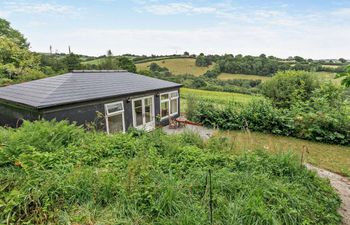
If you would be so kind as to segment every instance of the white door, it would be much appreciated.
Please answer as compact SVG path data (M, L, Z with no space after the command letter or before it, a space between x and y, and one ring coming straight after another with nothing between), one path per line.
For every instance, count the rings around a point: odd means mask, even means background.
M135 128L141 129L150 130L154 129L155 125L154 104L154 97L152 96L148 96L142 98L134 99L132 100L133 116L133 124Z

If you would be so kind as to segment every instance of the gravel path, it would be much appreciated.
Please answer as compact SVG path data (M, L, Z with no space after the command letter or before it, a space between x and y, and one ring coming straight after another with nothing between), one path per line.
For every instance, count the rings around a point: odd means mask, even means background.
M317 173L320 177L329 179L331 184L337 191L342 201L341 208L340 207L339 212L343 217L343 224L346 225L350 225L350 181L349 179L342 176L323 169L318 168L310 164L306 164L306 165L308 169L316 171Z

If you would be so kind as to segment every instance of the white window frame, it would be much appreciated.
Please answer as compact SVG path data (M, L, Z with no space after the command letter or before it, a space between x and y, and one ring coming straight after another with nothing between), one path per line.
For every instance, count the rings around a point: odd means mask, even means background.
M125 118L124 114L125 108L124 110L124 105L123 101L117 101L119 102L115 102L109 103L104 105L105 109L105 114L106 130L108 134L110 134L109 127L109 125L108 118L113 116L121 114L122 115L123 133L125 132ZM116 104L121 104L122 106L122 110L110 113L108 111L108 107L115 105L118 105Z
M169 115L172 116L177 115L179 112L179 95L178 91L173 91L169 92L166 92L162 93L159 95L160 103L160 115L162 111L162 103L164 102L168 102L168 115L167 115L163 117L161 117L161 120L167 119L169 116ZM171 100L177 100L177 107L176 112L172 113L171 112ZM168 94L168 99L163 99L162 101L162 95L165 95ZM177 96L175 97L171 97L172 92L173 93L177 93Z
M138 98L132 99L132 109L133 123L133 127L136 128L145 128L150 127L148 129L150 130L154 128L155 122L155 106L154 95L149 95L151 96L146 96ZM143 125L137 126L136 125L136 118L134 102L138 100L141 100L142 102L142 115ZM152 113L151 112L152 119L151 121L146 123L145 118L145 114L144 99L146 99L147 98L151 98L152 100L152 105L151 109Z

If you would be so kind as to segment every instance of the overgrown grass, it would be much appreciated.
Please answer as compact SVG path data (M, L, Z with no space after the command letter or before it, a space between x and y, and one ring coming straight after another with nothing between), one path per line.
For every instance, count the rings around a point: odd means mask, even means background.
M202 75L211 68L214 66L212 65L208 67L199 67L195 65L195 59L193 58L178 58L176 59L168 59L152 61L144 63L140 63L136 64L137 69L140 70L149 70L148 66L152 63L157 63L159 66L168 68L170 72L176 75L183 74L191 74L195 76L199 76Z
M269 79L272 77L266 76L253 75L239 74L221 73L220 75L219 73L218 79L225 80L239 79L254 80L260 80L264 81Z
M235 155L237 150L242 152L262 148L271 153L279 153L291 151L299 157L301 157L303 150L305 155L305 162L308 162L317 166L334 172L343 175L350 177L350 147L347 146L333 145L303 140L291 137L285 137L257 132L229 131L222 131L215 134L219 137L225 137L229 138L235 150Z
M208 224L209 198L208 170L212 169L213 211L213 224L340 224L340 217L336 210L340 204L340 200L328 182L318 177L303 166L290 154L269 155L263 151L240 154L231 154L235 151L226 137L215 137L204 143L195 133L167 136L159 130L151 133L133 132L126 134L109 135L102 133L86 132L81 128L62 122L49 122L39 121L34 123L25 122L23 126L17 130L0 128L0 135L0 223L17 224L175 224Z

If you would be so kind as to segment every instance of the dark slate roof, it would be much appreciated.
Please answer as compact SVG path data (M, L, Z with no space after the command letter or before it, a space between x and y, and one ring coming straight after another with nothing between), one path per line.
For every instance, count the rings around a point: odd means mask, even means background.
M0 88L0 99L12 102L23 104L37 108L45 108L60 105L100 99L150 91L167 88L178 87L182 85L175 83L123 71L106 71L100 72L82 71L80 72L75 72L18 84Z

